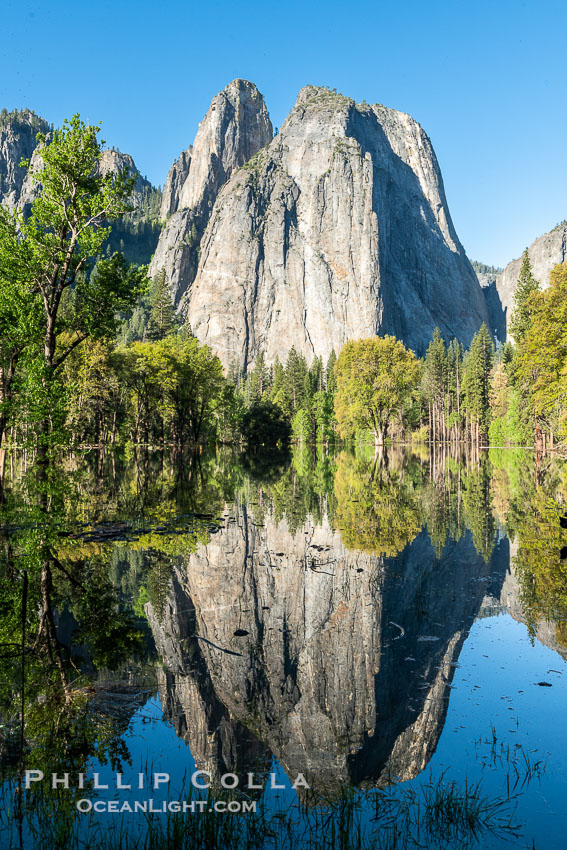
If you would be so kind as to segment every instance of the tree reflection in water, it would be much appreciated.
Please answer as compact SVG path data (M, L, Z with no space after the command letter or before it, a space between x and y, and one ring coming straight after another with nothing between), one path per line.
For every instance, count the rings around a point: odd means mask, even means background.
M48 475L18 474L17 463L2 496L0 592L2 748L4 776L15 780L33 752L33 768L80 772L91 756L118 766L129 759L123 736L133 714L157 686L166 718L189 744L196 762L217 777L224 773L268 772L274 754L291 777L302 772L314 786L339 789L344 783L385 786L395 777L409 779L424 769L435 750L445 720L454 670L466 635L488 598L509 606L514 616L526 619L534 636L553 633L554 649L565 647L566 577L562 556L567 534L560 523L566 504L565 468L555 461L543 475L524 453L459 457L457 452L389 449L378 455L341 451L337 456L302 446L292 456L249 460L226 453L188 457L153 454L70 456Z

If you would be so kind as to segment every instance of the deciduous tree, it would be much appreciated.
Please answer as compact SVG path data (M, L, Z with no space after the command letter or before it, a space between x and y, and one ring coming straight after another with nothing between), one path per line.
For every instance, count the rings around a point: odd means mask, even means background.
M419 378L419 365L415 355L393 336L385 336L347 342L340 353L334 369L337 382L337 389L335 397L335 410L339 432L342 437L352 436L358 428L367 428L373 431L375 446L383 444L392 418L401 416L415 389Z

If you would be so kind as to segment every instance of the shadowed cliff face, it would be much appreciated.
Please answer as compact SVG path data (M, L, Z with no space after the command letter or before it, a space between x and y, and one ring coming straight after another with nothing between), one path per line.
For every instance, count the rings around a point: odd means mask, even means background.
M521 257L511 261L500 273L477 275L483 288L490 317L490 325L500 340L505 341L514 307L514 294L520 272L522 261ZM548 286L550 273L554 266L565 262L567 258L567 224L563 222L550 231L537 238L529 247L528 252L533 274L544 289Z
M245 505L225 511L225 526L177 568L167 603L159 618L149 604L146 611L165 670L160 687L162 702L178 733L189 740L198 765L214 773L267 770L273 752L291 778L302 772L313 787L335 787L344 782L386 784L393 775L408 780L425 767L436 747L446 715L451 681L462 643L487 593L498 594L508 555L507 543L499 544L488 566L475 550L470 533L448 544L438 559L426 531L410 532L404 549L394 558L346 548L326 519L316 526L309 516L292 534L285 520L277 522L269 512L259 525Z

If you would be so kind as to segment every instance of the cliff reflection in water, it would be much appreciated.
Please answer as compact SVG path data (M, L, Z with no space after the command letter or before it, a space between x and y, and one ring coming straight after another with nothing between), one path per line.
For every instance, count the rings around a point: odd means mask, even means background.
M149 602L146 611L163 667L159 684L164 711L190 745L198 766L214 774L269 769L273 753L291 778L302 772L312 787L335 787L342 783L386 785L394 778L411 779L426 766L436 747L445 720L454 670L465 638L487 595L499 598L509 560L508 540L496 541L495 525L488 505L490 481L483 467L467 470L444 463L438 480L435 469L413 457L391 453L389 459L359 459L342 453L335 461L321 460L311 499L297 472L299 461L267 486L245 482L235 502L226 504L220 529L175 565L167 595L159 611Z

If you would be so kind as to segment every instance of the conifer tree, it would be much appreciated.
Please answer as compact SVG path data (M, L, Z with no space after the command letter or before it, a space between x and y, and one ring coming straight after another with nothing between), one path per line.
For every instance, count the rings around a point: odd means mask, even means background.
M276 405L288 416L290 416L291 406L284 367L277 356L273 365L273 381L270 393L270 400Z
M444 341L441 335L440 329L436 327L431 341L428 347L425 359L423 378L423 390L426 398L429 403L430 419L430 433L433 440L443 439L445 435L445 397L447 381L447 354Z
M532 295L540 290L540 284L533 276L531 264L528 253L526 248L522 256L522 263L514 294L514 308L510 323L510 332L516 344L520 344L530 327L533 311Z
M464 353L462 344L455 338L449 344L447 356L447 387L449 428L460 427L461 421L461 399L463 375L463 363Z
M311 398L315 393L324 390L324 371L322 359L321 357L315 357L309 371L309 394Z
M463 387L464 398L471 438L478 443L486 439L490 422L490 375L494 359L494 347L490 332L484 322L479 331L474 335L468 355L464 372Z
M285 370L285 374L287 389L291 405L291 416L293 417L299 408L303 407L306 399L306 379L308 372L305 358L292 346L288 354Z
M245 401L247 406L254 404L261 400L264 394L268 390L269 374L269 370L265 363L264 357L261 351L256 359L254 368L247 378L245 390Z
M176 331L181 323L173 306L164 268L154 276L150 298L150 313L146 337L152 341L162 340Z
M335 365L337 358L335 351L332 349L327 362L326 373L326 387L327 391L334 394L336 390L336 376L334 370Z

